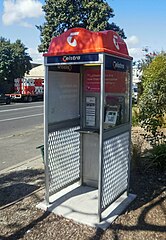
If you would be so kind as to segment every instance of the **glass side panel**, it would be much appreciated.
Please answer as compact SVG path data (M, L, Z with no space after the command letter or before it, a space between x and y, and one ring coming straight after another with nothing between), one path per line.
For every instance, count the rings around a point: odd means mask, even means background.
M105 99L104 105L105 103L104 110L104 129L108 129L118 125L123 124L129 122L129 117L130 91L131 65L130 61L114 57L108 56L106 56L105 67Z

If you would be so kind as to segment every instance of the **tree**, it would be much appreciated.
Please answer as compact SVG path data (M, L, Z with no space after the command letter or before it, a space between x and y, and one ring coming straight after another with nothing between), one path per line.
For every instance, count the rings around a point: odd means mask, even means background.
M159 134L159 130L163 124L163 117L165 113L166 115L166 54L162 53L161 53L153 59L151 63L144 70L143 74L144 78L143 85L143 93L140 99L139 105L140 113L140 119L142 126L150 135L148 133L147 137L151 136L151 140L153 140L153 144L157 144L155 143L159 141L159 138L163 138L163 133Z
M11 44L10 40L6 40L5 38L1 37L0 40L0 82L1 88L6 83L12 84L14 79L19 77L23 77L25 73L28 73L31 68L31 65L30 60L32 60L30 56L26 52L27 48L24 45L20 40L16 40L16 42L12 43Z
M82 27L92 31L111 30L111 29L119 33L119 35L125 38L125 35L123 29L121 29L114 23L111 24L108 22L110 18L114 17L113 9L111 8L105 0L79 0L81 1L75 0L46 0L42 10L45 12L45 18L46 22L41 26L36 26L40 31L41 39L41 43L38 48L39 52L46 52L52 37L57 36L61 34L70 28L77 27Z
M146 47L141 50L145 52L144 58L140 60L133 62L133 66L136 66L138 70L139 79L142 81L138 83L138 101L143 92L143 88L144 76L144 71L154 59L159 53L155 52L156 51L150 52L149 51L148 47Z
M142 71L148 67L148 66L158 54L156 51L150 52L149 51L148 47L146 47L141 50L145 52L145 58L137 61L136 63L135 61L135 66L136 64L138 68L141 72Z

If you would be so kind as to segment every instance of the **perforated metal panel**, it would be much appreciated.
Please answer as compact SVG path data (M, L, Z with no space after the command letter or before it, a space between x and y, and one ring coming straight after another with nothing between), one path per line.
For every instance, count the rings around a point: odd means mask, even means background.
M129 133L127 132L122 134L105 141L104 140L103 151L103 156L102 177L102 183L101 190L102 188L101 206L101 210L103 210L113 202L119 196L127 189L128 176L128 172L129 150Z
M48 143L48 157L49 179L49 196L66 186L75 181L79 179L80 169L79 170L80 163L79 158L80 160L80 133L74 131L80 128L78 127L74 127L66 130L61 130L53 132L49 134Z

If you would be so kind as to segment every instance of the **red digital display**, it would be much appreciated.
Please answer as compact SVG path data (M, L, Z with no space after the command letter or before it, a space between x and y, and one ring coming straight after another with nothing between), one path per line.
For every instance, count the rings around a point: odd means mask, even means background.
M125 72L116 71L110 70L106 70L105 73L105 92L108 93L125 93L126 91L127 73ZM84 91L87 92L100 92L100 69L85 69L84 76Z

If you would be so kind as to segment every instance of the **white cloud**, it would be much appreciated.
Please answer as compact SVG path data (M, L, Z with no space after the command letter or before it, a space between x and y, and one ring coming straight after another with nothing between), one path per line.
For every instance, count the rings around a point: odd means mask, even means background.
M43 63L44 60L43 55L41 52L40 54L36 48L30 48L28 49L27 50L27 51L32 59L34 61L32 62L39 63Z
M140 42L139 41L138 37L133 35L133 36L130 37L125 40L125 41L129 47L132 46L136 45Z
M3 7L4 5L4 11L2 16L2 20L5 26L6 25L11 25L15 23L26 26L26 27L30 27L30 24L26 21L23 19L32 18L37 18L43 15L42 9L42 5L40 1L38 0L4 0Z
M140 42L138 37L134 35L133 35L129 37L124 41L126 42L130 57L131 56L132 56L134 61L136 61L142 59L144 56L144 54L141 47L140 46L139 42Z
M19 24L20 25L27 28L32 28L33 26L27 22L23 21L20 21Z
M128 48L129 54L132 58L133 56L133 60L136 61L142 59L144 56L144 51L143 53L142 48Z

